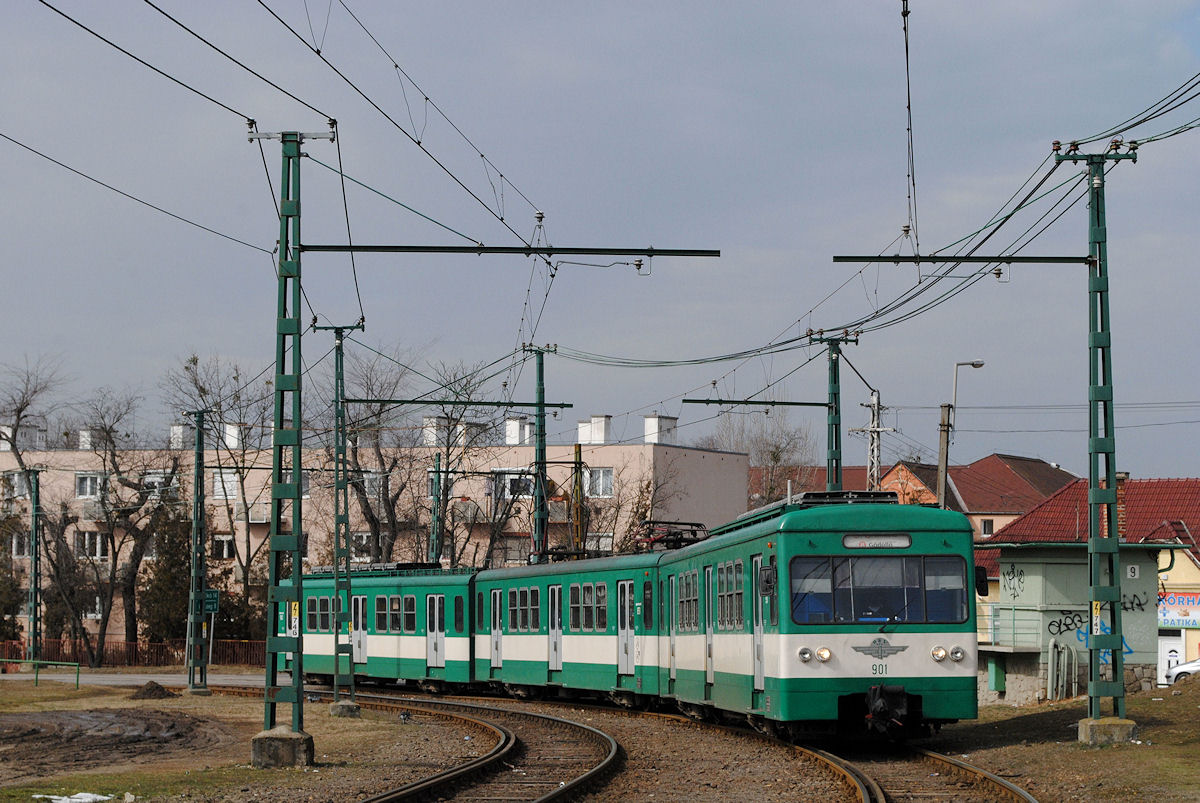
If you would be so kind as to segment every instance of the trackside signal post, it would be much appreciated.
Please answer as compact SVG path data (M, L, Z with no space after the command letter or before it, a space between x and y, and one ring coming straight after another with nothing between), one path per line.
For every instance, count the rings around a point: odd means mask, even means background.
M264 691L264 730L252 740L252 764L257 767L307 765L313 762L313 738L303 731L303 630L301 626L302 582L302 487L301 478L302 384L301 340L304 328L299 317L301 302L301 253L306 250L330 252L501 253L548 256L558 254L585 255L686 256L717 257L719 250L632 248L589 248L453 246L365 245L305 245L301 239L300 174L301 145L308 139L335 139L336 122L331 119L328 133L250 133L249 139L279 139L282 146L282 174L280 191L272 465L265 686ZM281 703L292 705L291 728L278 726L277 707ZM280 662L291 658L291 682L285 686L278 685Z

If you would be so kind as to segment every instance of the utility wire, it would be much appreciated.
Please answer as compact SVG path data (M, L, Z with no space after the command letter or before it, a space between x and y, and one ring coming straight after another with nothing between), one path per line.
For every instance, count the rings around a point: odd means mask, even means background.
M475 244L479 243L478 239L462 233L439 221L415 209L354 177L341 172L338 168L325 163L306 153L302 155L311 161L325 168L347 180L387 200L453 234Z
M335 140L338 159L338 173L341 178L341 190L343 202L348 245L353 246L353 242L344 174L340 144L341 140L340 132L336 132L336 121L333 121L335 128ZM363 309L362 299L357 275L354 250L352 248L349 253L353 280L360 313L359 323L365 322L365 313ZM333 1L330 0L330 9Z
M1 132L0 137L74 174L120 195L126 198L167 216L227 240L270 255L274 252L208 227L158 206L117 188L70 166Z
M908 220L913 238L916 254L920 254L919 239L919 231L917 223L917 198L914 143L912 117L911 84L909 33L909 15L908 0L902 0L902 18L904 38L906 90L907 134L908 206Z
M185 89L234 114L247 121L252 121L252 117L239 111L158 68L126 50L87 26L55 7L45 0L37 0L42 4L62 17L120 52Z
M146 4L207 46L221 55L236 65L283 94L321 116L328 119L332 117L272 81L223 50L167 12L150 0L143 0Z

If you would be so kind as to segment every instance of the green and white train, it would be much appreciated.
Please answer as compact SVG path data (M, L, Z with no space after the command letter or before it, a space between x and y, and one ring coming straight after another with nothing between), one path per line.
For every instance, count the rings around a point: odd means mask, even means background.
M350 655L342 654L341 673L372 680L413 682L426 689L501 686L517 696L600 694L630 705L667 700L695 717L745 717L758 728L794 737L811 730L871 730L908 735L977 715L975 589L971 527L960 513L885 502L886 495L848 492L807 496L752 512L711 532L709 538L681 549L478 571L371 567L352 573ZM318 571L304 577L303 668L306 677L328 681L334 673L335 601L332 572Z

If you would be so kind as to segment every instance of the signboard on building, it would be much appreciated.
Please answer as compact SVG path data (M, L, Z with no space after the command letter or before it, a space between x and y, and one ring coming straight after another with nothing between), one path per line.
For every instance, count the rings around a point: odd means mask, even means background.
M1200 592L1165 592L1159 594L1157 610L1158 614L1158 627L1163 628L1195 628L1200 629Z

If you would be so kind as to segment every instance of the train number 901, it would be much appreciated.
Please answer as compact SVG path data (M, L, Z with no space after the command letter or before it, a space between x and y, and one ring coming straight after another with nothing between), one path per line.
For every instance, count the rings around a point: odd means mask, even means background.
M872 674L877 676L886 675L887 673L887 663L873 663L872 666Z

